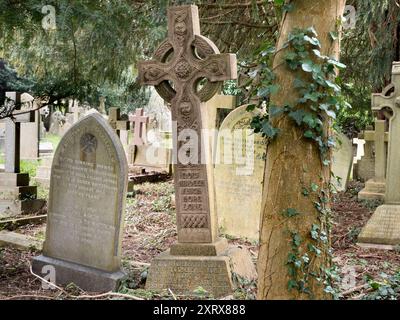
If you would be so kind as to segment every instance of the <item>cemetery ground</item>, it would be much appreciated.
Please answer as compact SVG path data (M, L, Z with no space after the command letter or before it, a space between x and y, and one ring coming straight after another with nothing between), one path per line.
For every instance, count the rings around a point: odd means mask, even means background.
M28 251L10 248L0 248L0 299L207 299L212 298L200 287L190 296L178 295L168 289L160 293L145 291L144 286L148 267L155 256L169 248L177 239L174 202L173 197L174 191L172 179L165 182L139 184L135 186L135 192L128 197L125 219L125 227L123 243L122 265L128 276L121 286L117 293L109 294L85 292L73 285L54 290L42 289L41 280L30 273L30 260L39 253L33 246ZM337 282L338 293L337 299L398 299L400 290L400 257L397 251L386 251L360 248L356 244L357 235L380 203L368 201L357 201L357 194L363 187L362 183L352 182L346 192L337 194L333 203L334 222L332 238L333 256L337 271L331 271L340 277ZM233 295L224 299L255 299L256 291L256 282L247 283L237 279L239 285ZM45 222L17 227L8 227L16 232L31 236L43 242L45 231ZM258 255L257 243L230 237L225 235L229 242L248 248L255 263ZM40 188L39 192L45 197L47 190Z

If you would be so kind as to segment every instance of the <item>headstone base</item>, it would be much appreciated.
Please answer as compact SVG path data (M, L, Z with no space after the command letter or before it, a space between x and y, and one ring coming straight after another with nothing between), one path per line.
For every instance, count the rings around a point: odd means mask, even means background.
M35 199L37 195L37 186L29 186L29 175L25 173L0 173L0 218L16 216L23 214L34 214L42 209L46 202L45 200Z
M28 199L24 200L16 200L12 201L6 200L0 200L0 218L15 217L15 216L26 215L36 214L42 210L46 203L46 200L36 199Z
M400 244L400 205L390 205L386 204L378 207L375 212L367 223L362 230L358 238L359 243L373 244L388 245L393 245L395 246Z
M248 252L246 250L231 246L225 247L225 251L219 252L224 242L217 243L216 246L211 250L212 245L206 245L200 250L199 244L194 245L196 248L193 252L203 251L208 254L214 249L219 255L204 255L200 256L190 255L172 255L170 250L166 251L155 258L150 267L146 287L147 290L158 290L171 289L174 293L181 294L192 294L199 286L216 297L220 297L232 294L235 288L235 282L233 278L236 275L250 281L257 278L255 267ZM194 244L177 244L170 249L176 253L188 251L188 247Z
M373 179L371 179L366 182L365 187L365 188L360 191L358 195L358 199L361 200L384 200L385 192L385 182L383 181L377 181Z
M111 272L107 272L73 263L40 255L40 256L34 258L32 262L32 271L43 278L42 268L49 265L55 267L56 284L63 286L73 283L83 290L91 292L101 292L116 291L118 288L122 279L126 277L126 274L121 271Z

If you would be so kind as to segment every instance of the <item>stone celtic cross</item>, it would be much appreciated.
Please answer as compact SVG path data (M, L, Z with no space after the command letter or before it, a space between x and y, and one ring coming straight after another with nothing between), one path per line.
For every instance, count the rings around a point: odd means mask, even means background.
M144 144L143 133L143 125L148 123L148 117L144 115L143 109L140 108L136 109L136 110L134 115L130 115L128 120L134 124L134 129L133 145L138 146L140 146Z
M205 146L201 133L204 123L201 114L201 109L206 105L202 103L211 99L219 90L223 80L237 79L236 56L233 54L220 54L218 49L213 42L200 34L200 27L198 10L197 6L191 5L173 7L168 8L168 38L156 49L153 60L139 63L139 80L142 84L153 85L164 100L171 104L172 119L177 125L177 137L174 137L174 149L179 151L187 142L176 138L186 129L190 129L196 133L199 141L195 152L190 151L186 153L188 161L182 161L178 156L174 165L175 171L175 187L177 210L178 241L182 243L210 243L216 240L217 227L212 186L212 163L200 163Z
M389 129L389 137L388 158L386 180L385 204L400 204L400 194L398 191L400 187L400 181L399 177L400 169L400 148L397 144L397 140L400 135L400 62L393 62L392 77L392 83L383 90L382 94L373 94L372 99L372 111L380 111L386 108L393 110L393 115L390 120Z

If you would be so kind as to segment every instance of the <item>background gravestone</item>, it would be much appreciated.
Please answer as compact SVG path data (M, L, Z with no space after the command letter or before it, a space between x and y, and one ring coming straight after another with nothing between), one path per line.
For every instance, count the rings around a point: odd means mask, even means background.
M347 189L347 185L350 178L351 171L353 162L353 148L352 143L343 133L337 133L336 136L336 145L333 151L332 160L332 165L331 170L334 175L331 180L332 184L335 186L338 191L344 191ZM338 181L337 176L339 179Z
M34 122L30 123L21 123L21 134L20 141L21 147L20 155L21 159L32 160L36 160L39 156L39 145L40 135L39 131L40 121L40 115L38 109L35 113L35 117ZM21 96L22 110L36 110L38 107L32 96L24 92Z
M224 233L235 236L248 238L252 240L258 240L259 236L259 229L261 206L261 202L266 151L266 140L260 134L254 134L250 127L250 122L254 114L246 111L246 105L237 108L228 115L222 123L219 132L217 144L217 161L214 172L215 178L215 185L217 212L219 225ZM236 149L240 154L235 154Z
M44 265L53 265L56 270L56 282L63 285L73 282L84 290L91 291L106 291L116 289L119 281L124 275L120 269L121 236L127 184L127 166L125 154L121 143L108 124L98 112L84 118L71 128L64 136L59 144L54 156L51 175L46 236L42 255L34 259L33 268L34 272L40 275Z

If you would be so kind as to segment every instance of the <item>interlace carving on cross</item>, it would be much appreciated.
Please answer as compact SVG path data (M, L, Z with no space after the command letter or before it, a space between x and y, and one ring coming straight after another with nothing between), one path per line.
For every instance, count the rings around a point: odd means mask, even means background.
M187 142L186 128L192 130L200 138L195 151L189 150L184 161L177 156L174 177L177 208L178 242L214 242L216 234L216 226L211 221L208 184L207 165L198 161L203 157L204 144L202 133L203 128L201 111L202 103L208 101L219 91L224 80L237 79L236 55L232 54L221 54L213 42L200 34L200 27L198 10L197 6L188 5L168 8L168 38L156 49L153 60L139 63L139 83L147 85L153 85L162 98L171 104L172 120L176 122L177 135L174 139L174 153L181 149ZM197 194L196 201L191 204L188 195ZM179 138L181 132L185 139Z

